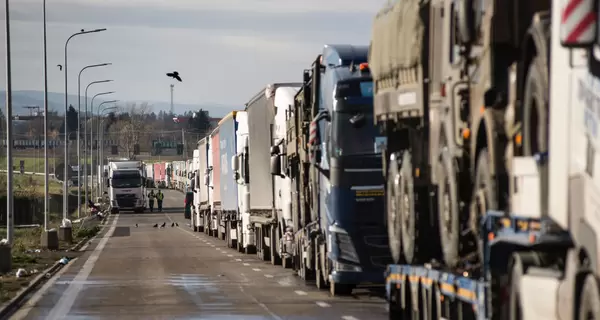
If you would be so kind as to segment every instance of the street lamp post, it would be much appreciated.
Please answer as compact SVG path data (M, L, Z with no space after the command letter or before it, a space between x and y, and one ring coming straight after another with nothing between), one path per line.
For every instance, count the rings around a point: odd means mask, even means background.
M82 183L81 176L81 161L80 148L81 144L80 137L81 139L79 120L78 122L77 131L77 147L78 169L78 218L82 217L81 216L81 187ZM100 64L89 65L84 67L80 70L78 76L78 120L82 117L81 116L81 76L84 70L91 68L107 66L112 65L111 63L104 63ZM87 167L87 160L85 163Z
M85 197L85 203L87 203L89 194L88 193L88 174L87 169L88 165L87 161L88 157L88 143L91 139L91 137L88 138L87 122L88 120L88 88L94 84L105 83L114 81L112 80L100 80L98 81L94 81L88 84L85 90L85 110L84 133L85 131L84 138L84 157L86 160L86 164L84 168L84 177L85 193L84 191Z
M103 144L99 133L100 131L100 120L102 113L105 109L109 109L110 107L101 110L100 107L105 104L117 102L119 100L111 100L109 101L105 101L99 104L97 108L98 116L99 118L97 122L96 135L98 141L96 155L96 162L98 167L96 170L96 179L98 186L96 190L96 197L100 197L103 195L100 193L101 185L102 185L101 180L100 168L103 166L102 158L100 156L100 152L103 147ZM117 107L112 107L115 108Z
M6 272L11 270L12 262L12 258L11 247L13 243L14 214L13 209L13 197L12 188L13 180L12 137L12 94L11 71L11 57L10 34L9 0L5 0L5 41L6 55L5 59L6 69L6 103L5 101L6 115L7 155L7 237L8 243L4 248L0 248L2 252L2 256L0 259L0 271Z
M99 150L99 158L98 156L99 161L98 162L102 163L101 167L103 167L104 157L104 132L105 134L104 124L105 118L102 118L99 124L99 132L101 132L99 139L101 142L102 140L102 146ZM103 168L101 171L102 175L99 175L99 179L100 189L99 187L100 195L98 196L102 197L104 193L103 194L104 187L103 189L103 184L100 180L102 180L104 171ZM99 115L103 116L106 111L113 110L117 109L116 105L111 107L109 107L103 108Z
M94 102L95 98L99 96L106 95L114 93L114 91L110 91L106 92L102 92L97 94L92 97L90 109L92 118L91 116L92 121L90 129L90 146L91 170L90 174L92 178L92 188L94 185L94 167L93 146L93 126L94 106Z
M64 118L65 124L65 128L64 165L64 175L65 177L63 185L63 220L67 220L68 204L68 179L66 179L68 172L67 168L68 162L68 144L67 123L68 101L68 45L71 39L77 36L86 34L93 33L101 32L106 30L106 27L101 29L96 29L88 31L82 30L72 35L66 40L64 50L64 79L65 95ZM61 234L59 232L59 239Z

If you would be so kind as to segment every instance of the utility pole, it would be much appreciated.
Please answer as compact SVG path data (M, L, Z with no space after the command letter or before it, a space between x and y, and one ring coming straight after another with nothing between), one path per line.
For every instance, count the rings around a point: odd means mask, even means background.
M174 93L174 84L170 84L170 112L173 116L174 114L174 105L173 101L174 101L173 97Z

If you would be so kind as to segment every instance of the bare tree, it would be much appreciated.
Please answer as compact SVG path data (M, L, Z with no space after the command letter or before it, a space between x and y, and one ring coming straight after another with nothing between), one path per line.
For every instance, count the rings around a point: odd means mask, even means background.
M111 131L118 134L119 150L126 154L128 158L135 159L134 148L135 145L140 143L145 137L145 132L150 128L146 120L151 111L151 107L146 103L136 104L134 103L122 108L121 113L126 113L128 117L122 117L115 122L111 127Z

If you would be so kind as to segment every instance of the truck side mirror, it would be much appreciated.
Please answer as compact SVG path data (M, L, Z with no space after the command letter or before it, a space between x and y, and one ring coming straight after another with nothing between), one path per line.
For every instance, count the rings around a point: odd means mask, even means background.
M108 177L108 172L104 171L103 174L103 175L105 178Z
M206 186L210 186L210 176L209 174L205 174L204 179L204 183Z
M281 154L280 153L280 151L279 146L271 146L270 149L270 155L272 156Z
M279 155L273 155L272 157L271 155L270 163L271 175L283 177L283 175L281 171L281 156Z
M231 167L232 171L237 172L239 170L239 166L238 157L239 156L235 155L231 157Z

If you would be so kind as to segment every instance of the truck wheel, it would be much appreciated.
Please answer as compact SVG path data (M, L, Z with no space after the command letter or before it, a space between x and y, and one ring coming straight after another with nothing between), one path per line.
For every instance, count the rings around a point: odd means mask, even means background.
M355 287L355 285L351 284L344 284L332 282L330 282L330 293L332 297L343 295L351 295Z
M399 211L401 218L401 234L403 254L406 262L410 264L415 262L415 243L417 240L418 235L416 232L416 219L414 189L414 182L412 174L413 173L411 154L407 151L403 153L400 175Z
M460 215L458 201L458 191L456 179L456 164L446 148L442 152L440 160L438 163L438 180L440 183L438 186L438 215L440 240L443 258L446 264L450 267L455 267L459 259L459 247L460 235L459 237Z
M403 312L401 302L401 294L399 289L397 289L395 285L390 286L390 291L388 299L388 320L398 320L403 319Z
M398 205L399 207L398 199L400 192L400 177L398 168L397 153L393 153L390 157L389 166L387 177L386 202L387 222L389 246L394 264L398 264L402 262L402 227Z
M536 56L532 61L529 67L525 85L523 104L523 152L525 156L531 156L539 152L544 152L548 151L548 126L549 122L548 115L548 76L547 67L541 58Z
M237 231L238 229L238 237L237 246L238 252L243 253L245 252L245 250L243 246L244 242L243 237L244 237L241 229L242 223L240 222L238 222L239 225Z
M518 320L523 319L521 310L520 299L520 280L524 273L523 265L520 258L518 253L513 255L513 260L511 268L509 281L510 285L509 294L508 300L506 306L506 319L511 320Z
M600 294L599 290L598 283L593 274L588 274L585 279L581 293L577 320L600 319Z
M479 231L479 223L481 218L485 215L488 210L494 210L498 208L496 196L496 181L492 178L489 167L489 155L486 147L479 152L477 159L475 179L473 187L473 193L471 197L471 203L469 207L470 213L470 230L476 237L476 241L479 258L483 262L483 246L482 236Z
M548 151L549 123L549 108L548 97L549 93L548 84L548 72L546 64L543 59L538 55L532 61L529 67L525 85L525 89L523 101L523 152L524 156L531 156L537 153L544 153ZM546 200L548 196L548 164L544 163L539 167L540 175L540 195L541 207L543 211L547 210Z
M428 300L428 307L429 319L438 319L442 318L442 309L441 296L438 285L434 285L433 287L432 285L431 295Z
M231 232L234 231L235 231L236 237L236 239L231 239L231 245L230 248L235 249L237 249L239 236L237 230L238 232L237 225L237 221L233 220L230 220L229 223L230 223L229 236L231 238Z
M225 224L225 239L226 247L231 248L232 246L231 247L230 230L230 221L226 221Z
M257 239L257 244L260 240L261 246L261 250L259 254L259 258L260 258L264 261L270 261L271 257L271 248L266 245L268 244L264 241L264 237L267 235L267 231L265 226L262 226L256 229L260 231L259 235L260 235Z
M315 270L316 284L317 288L322 289L326 289L327 287L327 283L325 279L323 269L324 271L324 254L321 252L325 249L318 243L315 243Z
M277 247L279 240L277 237L278 236L278 232L277 224L273 224L269 226L270 234L270 245L269 243L271 263L273 265L281 265L282 263L278 248Z

